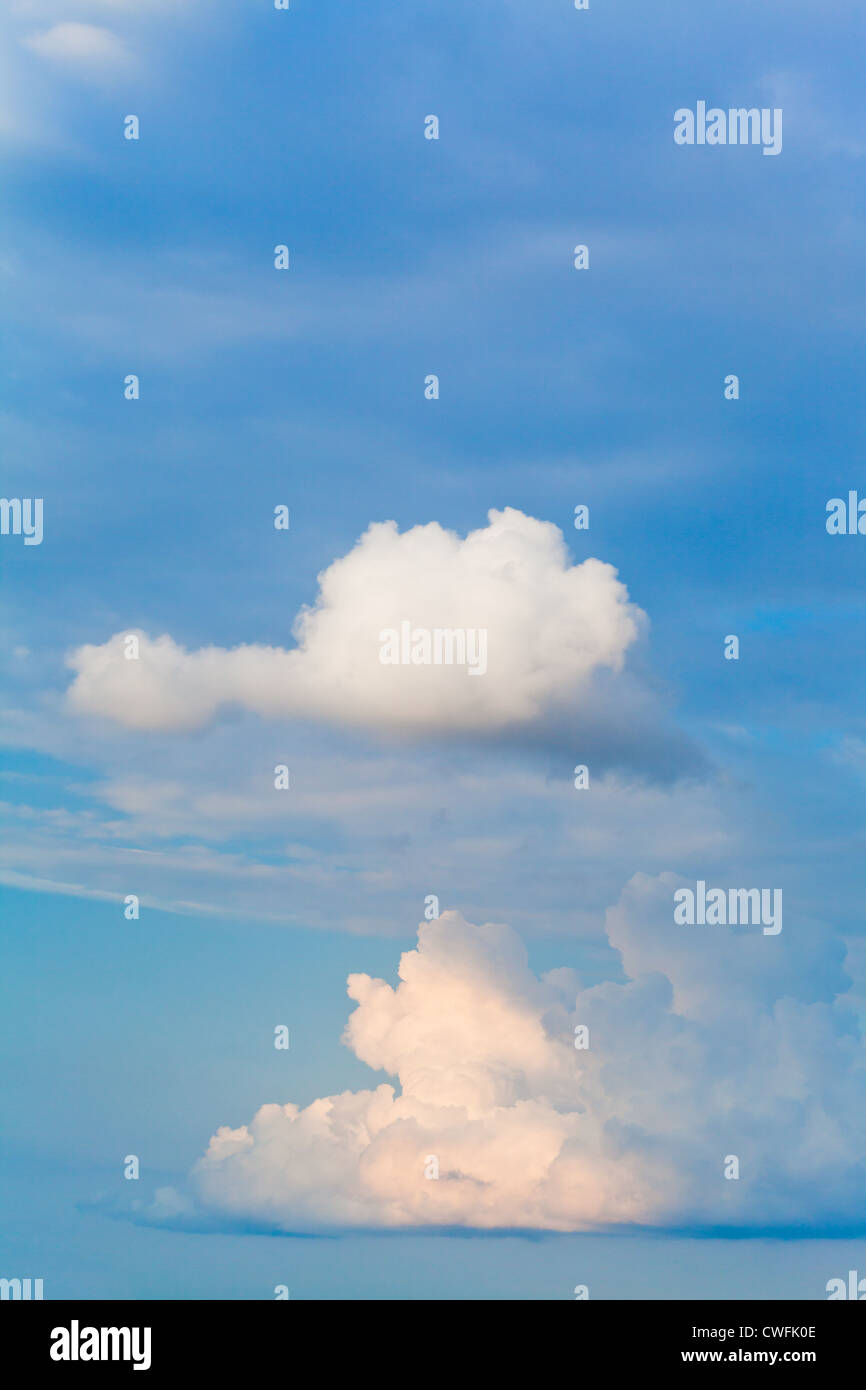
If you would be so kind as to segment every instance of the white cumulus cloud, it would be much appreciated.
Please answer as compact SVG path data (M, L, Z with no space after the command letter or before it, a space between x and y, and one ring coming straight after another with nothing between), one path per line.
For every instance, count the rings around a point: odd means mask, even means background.
M758 930L675 926L671 899L680 879L666 874L633 878L607 920L610 939L621 955L625 981L585 987L569 968L535 976L519 938L505 925L472 926L457 911L420 926L417 948L401 956L398 987L362 974L349 977L348 993L357 1004L343 1038L361 1060L398 1080L366 1091L324 1097L307 1106L265 1104L248 1126L218 1129L193 1175L198 1211L207 1218L294 1232L341 1226L384 1228L451 1226L575 1231L617 1224L803 1227L861 1218L866 1138L866 1073L855 1013L846 1005L842 947L828 949L825 932L800 929L770 939ZM589 1049L574 1048L576 1026L589 1028ZM724 1178L728 1156L739 1158L740 1179Z
M320 576L315 605L303 609L293 624L294 648L255 645L187 651L166 634L155 638L141 632L139 660L125 659L126 633L117 633L104 644L81 646L67 660L76 675L68 696L74 711L105 717L133 729L187 730L203 726L224 706L241 707L267 717L321 719L363 727L417 732L498 730L532 726L549 715L573 709L598 671L618 672L643 620L613 567L594 558L572 565L559 528L509 508L490 512L488 525L462 538L433 522L400 533L394 521L372 525L348 554L332 563ZM466 634L468 656L448 664L385 664L389 633L403 633L403 623L418 631Z

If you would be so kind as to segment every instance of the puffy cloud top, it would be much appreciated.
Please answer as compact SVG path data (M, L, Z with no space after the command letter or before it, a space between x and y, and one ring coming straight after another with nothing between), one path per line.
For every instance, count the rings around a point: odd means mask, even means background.
M295 649L246 644L230 650L213 646L189 652L166 635L153 639L139 632L140 658L130 661L125 654L127 633L118 633L104 644L79 647L67 660L76 675L68 696L74 711L106 717L133 729L185 730L203 726L224 706L238 706L268 717L301 717L418 733L493 731L530 726L580 700L597 670L619 671L642 619L613 567L594 558L572 566L559 528L509 508L489 513L489 525L462 538L432 522L400 534L394 521L372 525L348 554L332 563L320 576L316 604L301 611L294 623ZM424 632L431 634L428 665L424 658ZM461 636L466 633L467 655L461 663ZM390 660L408 654L408 665Z
M817 931L767 937L750 930L677 926L672 917L674 875L638 876L609 916L609 932L621 955L626 981L585 988L571 969L536 977L515 934L504 925L471 926L455 911L420 927L417 948L402 955L397 988L363 974L349 977L349 994L357 1003L343 1038L362 1060L397 1077L399 1085L317 1099L309 1106L266 1104L248 1126L218 1130L194 1174L199 1208L214 1216L290 1231L341 1225L379 1227L460 1225L479 1228L590 1229L617 1223L803 1227L861 1217L866 1142L866 1071L855 1015L846 1005L841 960L827 951ZM740 1161L740 1179L726 1180L723 1165L732 1154ZM696 961L704 951L707 986L696 988ZM574 1047L577 1027L588 1028L589 1048Z

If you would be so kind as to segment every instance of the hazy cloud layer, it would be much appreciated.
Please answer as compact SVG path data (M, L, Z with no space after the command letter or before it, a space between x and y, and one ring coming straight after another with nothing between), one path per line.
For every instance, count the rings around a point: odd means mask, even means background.
M320 726L275 724L252 716L216 723L198 735L144 734L75 718L52 705L0 715L0 739L11 749L30 750L63 766L27 776L0 773L0 882L17 883L21 874L56 884L55 891L115 898L136 891L149 906L353 932L404 933L428 891L459 902L473 919L506 916L520 932L598 936L605 909L637 864L651 872L666 868L675 842L682 871L709 872L733 855L775 859L779 852L735 788L707 779L686 781L604 772L600 750L572 728L550 749L393 744ZM576 791L572 771L578 756L592 766L590 788ZM272 769L278 761L291 767L291 788L277 792ZM636 743L634 755L659 753L657 742Z

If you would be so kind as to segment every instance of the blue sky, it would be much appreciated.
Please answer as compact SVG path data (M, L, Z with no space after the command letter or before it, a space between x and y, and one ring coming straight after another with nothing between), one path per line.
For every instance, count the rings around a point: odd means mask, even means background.
M10 1259L58 1295L258 1297L285 1281L297 1297L462 1296L567 1297L590 1263L593 1296L814 1296L863 1256L862 1044L866 967L861 909L866 741L862 703L863 537L827 536L826 500L866 486L862 466L863 100L858 63L863 14L853 3L643 6L600 0L578 13L564 0L385 5L231 3L21 0L1 20L11 78L0 121L5 171L4 497L44 497L44 543L1 536L3 1017L14 1064L2 1081ZM508 923L525 945L534 976L567 967L588 991L670 971L676 1017L695 1023L703 974L720 970L716 1022L779 1051L760 1083L785 1111L761 1110L742 1057L724 1063L749 1100L726 1117L764 1165L733 1221L745 1239L713 1239L721 1220L701 1194L701 1142L680 1169L681 1134L659 1082L657 1115L639 1119L672 1185L692 1194L630 1224L598 1205L605 1235L354 1234L332 1211L312 1239L265 1235L243 1184L198 1191L189 1174L219 1126L247 1126L258 1109L397 1083L342 1044L348 975L359 971L394 986L431 892L471 924ZM186 648L294 647L293 620L372 523L439 527L464 539L505 507L560 528L571 568L592 556L614 567L643 618L621 671L594 672L597 690L516 729L355 721L350 675L343 714L270 716L230 701L189 729L150 726L111 693L70 703L70 654L136 630ZM785 930L745 980L742 954L682 961L655 911L669 875L785 891ZM784 150L677 147L672 112L698 102L784 109ZM712 1069L713 1039L690 1034L679 1080L712 1096L694 1126L714 1153L725 1074ZM167 1187L206 1210L207 1234L148 1206ZM813 1069L762 1030L781 1025L780 999L812 1011L790 1025ZM802 1174L774 1179L773 1126L805 1157ZM667 1006L647 1006L646 1048L669 1033ZM275 763L292 767L293 790L280 802L268 785ZM510 965L502 1000L536 996ZM361 577L398 583L373 548ZM275 1224L296 1229L298 1212L274 1199ZM593 770L587 798L571 787L578 762ZM127 1153L142 1155L139 1184L121 1178ZM270 1045L276 1023L292 1028L288 1054ZM273 247L291 247L291 271L274 271ZM126 114L140 115L140 141L122 139ZM574 271L574 244L590 246L590 270ZM740 661L721 656L728 633L740 635ZM140 921L122 917L128 893L141 896ZM271 524L278 503L292 510L288 533ZM440 140L423 139L426 114L440 116ZM590 506L590 530L573 529L576 504ZM124 400L126 374L140 376L141 399ZM426 374L440 376L440 400L424 400ZM740 376L740 400L723 398L726 374ZM812 1235L791 1239L792 1210Z

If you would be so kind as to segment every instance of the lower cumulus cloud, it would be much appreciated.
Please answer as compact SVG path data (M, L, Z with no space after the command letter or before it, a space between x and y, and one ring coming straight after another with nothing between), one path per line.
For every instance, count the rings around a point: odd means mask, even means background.
M507 925L472 925L454 910L420 926L417 947L401 956L397 988L363 974L349 976L348 993L357 1004L343 1038L361 1060L398 1082L317 1099L311 1105L265 1104L245 1127L219 1129L192 1174L195 1213L208 1222L300 1233L340 1228L454 1228L578 1231L628 1224L657 1227L811 1229L862 1222L866 1139L864 1051L842 944L827 940L826 928L787 922L780 936L766 936L759 928L683 927L673 921L673 895L682 879L636 875L607 917L608 939L620 954L624 979L585 987L571 968L535 975L519 938ZM146 1215L170 1223L178 1214L177 1197L168 1191ZM736 1158L740 1178L726 1177Z

